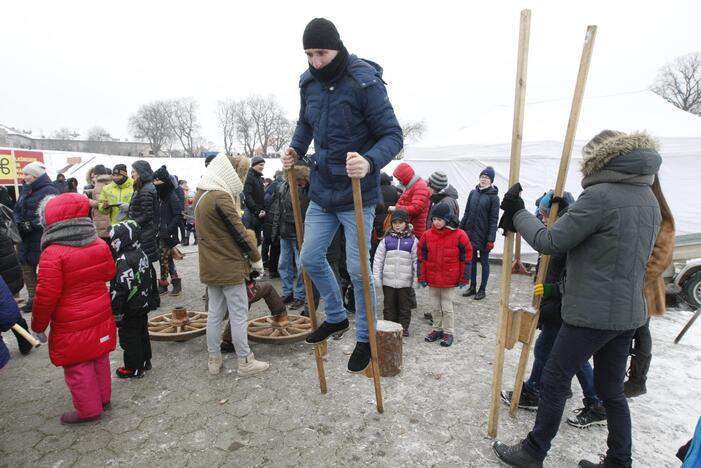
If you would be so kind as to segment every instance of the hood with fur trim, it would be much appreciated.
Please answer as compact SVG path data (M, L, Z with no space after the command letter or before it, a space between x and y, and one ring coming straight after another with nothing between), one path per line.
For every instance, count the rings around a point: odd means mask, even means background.
M297 181L304 180L309 181L310 172L310 168L307 166L299 164L296 164L293 168ZM284 172L284 180L288 180L287 172Z
M581 171L585 177L589 176L605 168L609 170L630 174L649 175L657 172L661 161L658 151L659 145L654 138L643 132L628 134L621 134L606 140L589 151L583 151L583 159Z

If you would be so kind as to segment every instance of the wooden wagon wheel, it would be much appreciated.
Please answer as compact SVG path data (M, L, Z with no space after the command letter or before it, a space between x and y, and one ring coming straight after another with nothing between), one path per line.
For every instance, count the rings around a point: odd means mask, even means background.
M284 344L297 342L306 338L312 332L312 326L311 321L308 317L294 314L290 315L286 314L270 315L250 320L248 323L248 336L250 340L258 342L274 344Z
M152 341L185 341L195 337L200 336L206 333L206 328L208 313L206 312L189 311L182 307L175 307L172 312L159 315L149 319L148 323L149 335Z

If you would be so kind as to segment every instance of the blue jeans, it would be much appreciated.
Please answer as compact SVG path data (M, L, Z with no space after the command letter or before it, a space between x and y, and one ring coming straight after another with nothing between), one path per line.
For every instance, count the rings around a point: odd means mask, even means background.
M529 378L525 383L525 388L528 392L539 394L541 390L541 379L543 370L547 362L561 326L560 324L556 324L543 322L540 333L536 341L534 348L534 360ZM581 386L586 402L594 404L600 402L595 390L593 369L587 360L580 368L576 375Z
M296 299L301 300L305 300L305 292L302 272L300 267L299 254L296 239L280 239L280 254L278 268L281 280L283 297L292 296ZM297 274L297 278L295 282L295 271Z
M629 349L635 330L601 330L571 326L563 323L553 346L550 358L546 364L542 374L540 399L534 427L522 443L523 448L539 460L543 460L550 448L552 439L557 435L564 409L572 377L593 354L594 361L594 379L597 393L602 399L607 414L608 436L607 441L608 449L605 460L607 466L630 467L632 463L631 455L632 449L631 420L628 404L623 391L623 386Z
M471 286L476 288L477 264L479 262L482 268L481 279L479 289L485 290L490 272L489 257L489 252L486 250L475 250L473 253L473 257L471 263Z
M347 269L354 288L356 325L356 339L360 342L368 342L368 331L363 291L364 291L359 258L358 233L354 211L328 212L311 200L307 211L305 221L305 235L301 255L301 263L319 291L325 309L326 321L330 323L339 323L348 317L344 307L340 287L326 257L327 251L340 224L344 226ZM370 240L374 217L374 206L363 207L364 226L366 247L370 249ZM374 283L370 277L370 293L372 305L373 318L376 322L376 300Z

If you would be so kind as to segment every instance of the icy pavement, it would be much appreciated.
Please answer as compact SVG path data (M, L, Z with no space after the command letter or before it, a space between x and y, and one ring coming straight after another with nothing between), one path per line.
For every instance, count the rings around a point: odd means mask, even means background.
M499 467L486 434L494 352L499 268L494 266L485 301L456 297L456 343L448 349L422 341L430 328L422 317L429 304L427 290L418 290L419 308L414 313L410 337L406 339L402 375L382 380L385 414L376 414L372 380L349 374L345 368L353 338L349 333L340 341L331 341L326 366L329 394L320 395L313 352L304 345L251 345L257 357L271 362L270 370L251 378L237 377L235 356L226 355L222 375L212 378L207 375L205 337L185 342L153 342L153 368L142 380L113 380L112 407L99 422L79 427L60 426L58 417L72 407L61 369L50 364L45 346L23 358L11 333L3 334L14 357L0 375L0 467L193 466L289 467L368 466ZM673 454L691 435L701 411L701 325L695 323L679 345L672 344L675 336L690 317L691 311L670 310L666 316L652 321L654 347L647 394L631 401L635 466L655 467L680 466ZM605 450L606 428L575 429L563 422L545 467L574 467L583 456L593 460ZM191 254L177 264L184 281L184 296L165 299L162 311L179 304L201 311L203 287L197 282L197 256ZM516 418L509 417L505 406L501 409L499 439L510 443L526 435L533 423L535 413L520 411ZM514 302L527 303L531 285L530 278L514 277ZM506 353L504 387L511 388L519 352L515 349ZM581 391L575 380L567 412L580 406ZM111 354L112 369L121 365L121 349ZM263 315L262 305L256 303L250 316Z

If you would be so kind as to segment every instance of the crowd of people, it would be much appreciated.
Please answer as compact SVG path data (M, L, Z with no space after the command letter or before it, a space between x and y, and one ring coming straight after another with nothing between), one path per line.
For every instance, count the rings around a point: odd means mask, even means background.
M125 364L115 371L118 378L140 378L152 367L147 314L159 307L161 294L181 295L183 285L173 258L177 244L188 245L191 233L198 247L199 281L206 286L208 371L213 375L220 373L225 352L237 353L239 375L252 375L270 368L268 363L255 358L246 338L249 304L264 298L273 315L292 309L306 315L310 301L324 302L325 319L305 340L313 346L349 330L348 310L355 310L356 344L348 362L348 371L363 372L371 363L366 308L376 320L376 289L383 290L383 318L402 324L404 337L409 335L417 288L428 288L432 308L423 314L433 327L424 340L449 348L456 339L453 308L455 288L477 301L485 299L497 227L518 233L539 252L552 256L544 283L534 284L534 294L541 297L539 329L532 371L518 405L538 412L533 430L517 444L493 443L498 458L513 467L541 467L557 431L574 374L582 386L585 407L567 421L578 427L608 423L608 452L600 464L583 460L579 466L631 466L631 421L626 398L643 394L651 356L649 316L665 312L661 274L671 260L675 224L656 175L662 162L654 138L605 130L583 147L583 192L577 200L567 193L560 197L548 190L537 201L535 215L524 207L519 183L509 188L500 203L494 168L486 167L478 174L461 213L458 195L445 172L435 171L425 180L407 163L398 164L391 175L381 171L402 149L403 136L387 94L380 66L349 53L332 22L318 17L307 25L302 39L309 66L300 78L301 110L291 144L281 157L284 171L264 179L265 158L219 154L205 159L206 170L194 193L164 166L154 169L144 160L110 169L100 165L91 170L82 194L75 193L77 184L60 175L52 182L41 162L25 166L22 193L9 217L4 211L0 240L2 274L0 324L4 330L17 323L45 342L47 328L51 362L62 367L76 410L62 414L61 423L69 424L95 420L110 405L111 383L108 354L120 343ZM371 283L362 283L359 235L370 248ZM299 250L293 206L300 204L306 239ZM13 299L26 286L28 297L22 311L33 316L30 325L22 318ZM354 206L351 179L360 179L363 206ZM314 297L307 296L302 279L304 271L313 281ZM281 292L260 278L267 272L269 278L280 277ZM32 347L17 334L21 354L28 354ZM356 209L363 213L365 232L357 230ZM299 199L293 200L289 174L293 174ZM9 357L0 340L0 367ZM558 218L549 226L552 206L558 206ZM629 380L624 383L631 346L632 358ZM363 289L370 288L371 304L365 304ZM504 391L502 398L509 404L514 393Z

